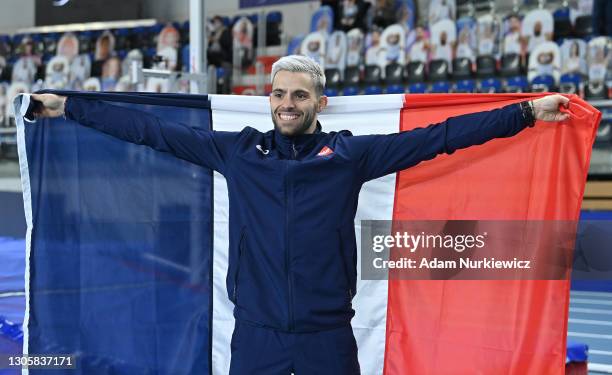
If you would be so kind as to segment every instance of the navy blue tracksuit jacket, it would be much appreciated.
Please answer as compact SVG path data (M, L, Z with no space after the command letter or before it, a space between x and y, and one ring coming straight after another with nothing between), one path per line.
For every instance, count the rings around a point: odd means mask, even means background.
M226 178L229 194L229 266L226 282L229 297L235 305L234 313L236 320L287 332L311 332L347 326L354 314L351 303L356 291L356 246L354 223L360 189L365 182L409 167L442 153L450 154L458 149L480 144L497 137L510 137L527 126L518 103L498 109L453 117L443 122L405 132L386 135L353 136L349 131L325 133L318 123L316 133L289 138L273 130L263 133L248 127L239 132L210 131L178 123L166 122L148 113L132 110L98 101L69 97L66 104L66 116L84 125L133 143L145 145L219 172ZM319 154L326 147L334 151Z

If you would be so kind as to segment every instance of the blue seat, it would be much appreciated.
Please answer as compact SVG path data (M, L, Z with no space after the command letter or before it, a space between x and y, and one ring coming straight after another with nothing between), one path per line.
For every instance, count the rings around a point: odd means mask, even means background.
M190 51L190 46L189 44L182 46L181 53L182 67L182 71L188 72L189 71Z
M504 84L504 91L507 92L526 92L528 87L528 83L526 77L524 76L513 76L515 77L511 77L507 78L505 83Z
M391 94L401 94L405 93L405 89L403 85L399 84L391 84L393 85L389 85L386 90L386 93Z
M501 89L502 85L500 80L496 78L489 78L481 81L480 82L479 86L478 91L484 93L497 93L501 92Z
M345 96L349 96L358 95L359 91L358 87L354 86L348 86L343 89L342 94Z
M579 92L582 87L583 82L583 78L581 74L577 73L568 73L561 75L560 80L559 91L563 93L571 94L575 94L579 93Z
M465 79L467 80L461 80L456 82L454 86L454 92L461 93L473 93L475 90L475 86L476 86L474 81L470 79Z
M423 82L419 82L417 83L413 83L409 85L408 90L409 93L425 93L427 88L426 84L422 83Z
M382 94L383 92L382 87L378 85L369 85L365 87L364 92L365 95L375 95Z
M431 93L448 93L450 89L450 85L449 82L445 81L440 81L433 83L430 90L428 91Z
M269 13L268 13L266 17L266 21L268 22L277 23L281 23L282 21L282 13L279 11L273 11Z
M539 75L534 77L530 84L531 92L548 92L552 91L555 85L555 81L553 76L549 75Z
M324 94L329 97L338 96L338 90L334 88L327 88L324 90Z

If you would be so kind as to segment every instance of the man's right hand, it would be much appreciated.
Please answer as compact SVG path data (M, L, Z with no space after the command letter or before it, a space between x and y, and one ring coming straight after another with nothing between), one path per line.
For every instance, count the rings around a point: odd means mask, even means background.
M65 108L65 104L67 97L63 96L59 96L54 94L32 94L31 97L32 99L41 103L42 105L35 106L34 114L37 118L46 117L54 117L63 116Z

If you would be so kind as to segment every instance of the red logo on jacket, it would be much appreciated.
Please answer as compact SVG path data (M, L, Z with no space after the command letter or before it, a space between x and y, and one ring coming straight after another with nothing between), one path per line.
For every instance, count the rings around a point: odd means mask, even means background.
M334 151L332 149L327 146L326 146L321 149L321 151L316 155L319 156L326 156L334 153Z

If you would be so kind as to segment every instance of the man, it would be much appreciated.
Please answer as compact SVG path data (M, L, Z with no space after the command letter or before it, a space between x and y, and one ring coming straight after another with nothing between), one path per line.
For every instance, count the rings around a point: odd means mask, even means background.
M569 116L559 111L559 105L570 102L566 97L554 95L493 110L449 118L441 123L396 134L354 136L348 131L324 133L316 115L328 105L323 93L325 78L320 66L304 56L286 56L273 64L270 103L274 129L264 133L248 127L239 132L211 131L163 121L149 114L99 102L46 94L32 96L42 103L37 116L64 116L129 142L146 145L222 173L227 181L230 204L229 223L229 265L227 279L228 296L234 304L236 325L232 339L231 374L358 374L357 348L350 323L354 313L350 303L356 292L356 248L354 221L360 188L365 182L409 167L442 153L448 153L498 137L510 137L536 121L563 121ZM107 120L112 112L113 121Z

